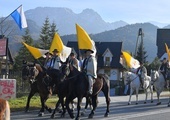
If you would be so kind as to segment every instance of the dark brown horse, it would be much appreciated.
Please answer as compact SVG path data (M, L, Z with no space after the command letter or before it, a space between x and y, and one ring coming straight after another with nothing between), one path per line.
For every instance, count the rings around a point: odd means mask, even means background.
M10 107L8 101L0 98L0 120L10 120Z
M74 117L73 113L69 106L69 103L75 98L77 98L78 99L77 104L77 114L76 119L79 119L80 115L80 111L81 107L80 105L83 98L88 96L88 83L89 85L86 74L83 72L78 71L75 67L72 66L67 64L66 66L65 64L65 68L63 67L64 70L68 70L65 72L69 73L66 79L68 79L65 81L69 82L67 84L66 90L67 88L66 100L65 102L66 108L71 118L75 118ZM104 116L107 117L109 114L110 96L110 84L108 78L104 75L98 75L97 79L96 79L94 84L93 87L93 92L92 96L90 96L92 100L92 104L93 108L90 114L89 113L89 118L93 118L93 116L97 106L97 101L98 95L100 91L103 91L104 95L105 95L107 107L106 112ZM60 95L59 98L60 100ZM61 93L62 95L62 92Z
M35 64L33 65L28 65L23 67L22 74L22 78L26 78L28 77L30 81L31 86L31 90L28 97L25 111L27 112L29 108L30 99L34 96L35 93L39 93L41 102L41 108L39 114L39 116L42 116L44 113L44 108L51 113L52 111L50 107L49 109L45 103L47 99L48 99L51 94L51 91L50 93L48 89L47 86L48 88L48 83L51 79L50 77L45 74L42 68L39 64Z

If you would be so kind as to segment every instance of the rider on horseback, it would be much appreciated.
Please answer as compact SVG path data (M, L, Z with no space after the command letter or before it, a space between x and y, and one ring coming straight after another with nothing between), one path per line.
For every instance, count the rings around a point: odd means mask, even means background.
M162 74L163 74L165 81L165 87L167 84L167 70L169 66L169 64L167 62L166 58L163 58L162 64L161 65L159 69Z
M55 49L51 52L53 52L53 55L50 61L49 69L47 70L47 74L51 77L53 78L51 79L58 79L59 77L60 72L59 68L60 68L62 62L61 61L59 56L58 55L59 51L56 49ZM53 87L53 93L55 89L55 85L54 87L55 83L54 82L56 81L53 80L50 86Z
M72 52L70 55L69 59L69 63L73 66L79 70L79 64L77 63L79 63L77 58L76 58L74 53Z
M95 52L89 49L85 51L86 58L84 59L83 64L83 71L85 71L85 72L88 77L89 85L89 89L88 93L91 95L93 92L93 85L94 81L93 80L97 78L97 62L95 56L92 55L92 53Z
M137 68L136 74L140 77L139 78L141 84L141 88L143 88L143 82L141 78L142 72L144 73L142 74L147 74L147 70L143 63L144 62L140 62L140 66L141 67Z

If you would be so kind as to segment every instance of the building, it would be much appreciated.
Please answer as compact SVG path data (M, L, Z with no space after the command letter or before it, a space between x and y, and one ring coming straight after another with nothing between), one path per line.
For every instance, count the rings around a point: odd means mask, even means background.
M162 56L166 53L165 44L165 42L168 46L169 48L170 46L170 29L157 29L157 39L156 44L158 49L157 50L157 56L158 58L162 58Z
M123 67L121 63L120 62L120 58L122 46L122 42L95 42L96 47L97 51L97 57L98 69L98 73L106 73L109 77L111 81L111 84L117 84L115 83L119 82L121 76L121 72L123 69ZM77 41L68 41L67 46L72 48L73 52L77 55L78 59L81 53L82 56L84 52L83 50L79 51Z

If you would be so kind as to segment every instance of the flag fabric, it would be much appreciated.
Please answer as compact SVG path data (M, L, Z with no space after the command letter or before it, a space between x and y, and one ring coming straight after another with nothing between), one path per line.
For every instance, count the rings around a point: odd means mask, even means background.
M170 52L168 47L166 43L165 42L165 46L168 57L169 62L170 60Z
M20 29L25 28L27 27L27 23L25 15L23 9L22 5L20 6L10 14L13 18L19 27Z
M121 52L123 53L123 57L124 57L128 67L138 69L136 68L140 67L140 65L139 61L135 59L127 52L123 52L125 51Z
M95 56L96 52L95 42L92 40L91 39L87 33L82 27L77 24L76 25L77 37L78 41L78 45L79 49L89 49L95 52L93 53Z
M53 50L56 49L59 51L59 55L62 62L65 62L68 57L70 54L72 50L71 48L64 45L60 37L56 32L53 39L53 40L51 44L50 50L49 50L51 54Z
M30 46L24 42L22 42L24 45L29 51L33 56L36 60L37 59L44 56L45 53L49 52L49 50L46 50L37 48Z

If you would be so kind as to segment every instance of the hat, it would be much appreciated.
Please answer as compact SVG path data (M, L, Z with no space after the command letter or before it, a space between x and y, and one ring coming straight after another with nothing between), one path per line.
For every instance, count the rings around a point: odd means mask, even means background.
M45 55L49 54L52 55L50 52L46 52Z
M55 49L51 52L58 52L56 53L60 52L56 49Z
M74 56L75 55L72 51L72 53L70 53L70 56Z
M86 49L88 50L85 50L85 54L87 51L92 51L90 52L94 53L94 51L90 49Z

